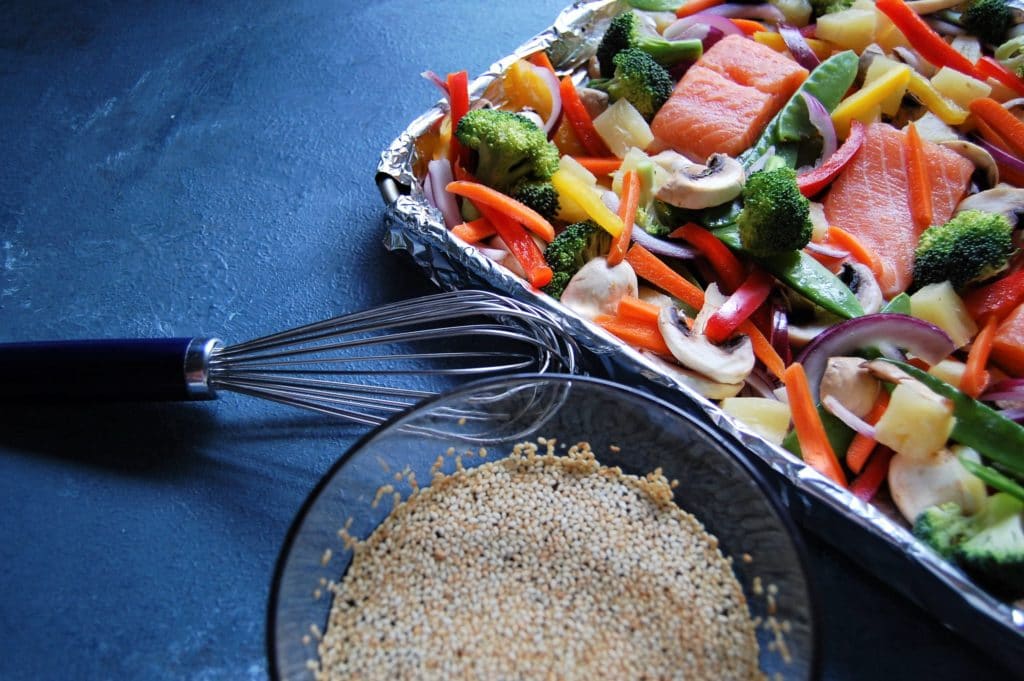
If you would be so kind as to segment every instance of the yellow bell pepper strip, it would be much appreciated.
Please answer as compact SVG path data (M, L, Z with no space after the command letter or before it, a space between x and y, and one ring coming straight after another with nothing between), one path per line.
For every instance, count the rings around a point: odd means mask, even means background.
M851 122L855 119L868 124L874 116L875 110L879 109L882 102L894 92L901 91L906 88L911 80L912 73L909 67L905 67L892 69L845 99L836 107L831 116L839 136L844 138L848 136L850 130Z
M928 79L915 71L911 73L909 82L907 86L908 91L941 120L948 125L958 125L964 123L970 113L942 95L931 83Z
M914 49L925 59L938 68L947 66L961 72L980 79L973 63L951 46L935 31L903 0L877 0L875 7L889 18L905 37Z
M595 190L580 179L560 168L550 177L551 181L560 197L564 196L579 206L586 215L615 238L623 231L623 221L603 203Z

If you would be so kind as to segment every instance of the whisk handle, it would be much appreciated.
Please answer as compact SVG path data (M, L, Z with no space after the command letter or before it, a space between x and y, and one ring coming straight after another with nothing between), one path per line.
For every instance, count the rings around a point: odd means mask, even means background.
M159 401L200 400L215 397L206 380L209 359L219 340L206 338L170 338L166 339L132 339L53 341L0 344L0 402L83 400Z

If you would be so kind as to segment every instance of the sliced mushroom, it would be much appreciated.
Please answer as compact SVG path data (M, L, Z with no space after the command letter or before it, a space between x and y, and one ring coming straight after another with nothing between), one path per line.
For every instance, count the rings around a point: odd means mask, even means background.
M608 94L602 91L592 88L582 87L576 89L581 101L592 119L597 117L607 109L609 105L610 99Z
M967 472L954 453L947 449L941 449L923 460L915 460L902 454L897 454L892 458L888 474L888 483L893 500L903 516L912 523L922 511L934 505L949 502L958 503L967 515L979 510L986 495L985 485L981 480ZM968 456L976 457L978 453L968 450Z
M1012 225L1016 225L1018 220L1018 214L1024 211L1024 189L1015 187L1004 183L992 188L969 196L959 203L956 210L957 213L969 210L977 210L1005 215Z
M939 144L955 152L975 164L976 167L984 172L987 185L991 187L997 186L999 182L999 170L993 157L987 150L976 144L965 140L957 139L940 141Z
M822 400L830 396L836 399L845 407L858 417L864 418L874 405L881 389L880 381L871 374L866 367L864 359L859 357L832 357L828 360L820 385L820 395Z
M682 383L704 397L711 400L720 400L736 396L744 386L743 382L729 384L716 382L698 373L686 369L678 365L667 361L652 353L643 351L643 355L665 373L675 377Z
M674 307L667 307L662 309L659 315L658 326L667 345L673 356L685 367L693 370L719 383L730 384L742 383L753 368L755 359L751 342L748 336L736 336L719 345L714 344L703 334L689 329Z
M867 370L874 376L886 382L897 384L907 381L911 381L916 380L897 366L889 362L878 360L871 360L864 365Z
M669 204L680 208L697 209L719 205L735 198L741 193L745 177L743 166L736 160L724 154L712 154L704 166L690 161L680 154L671 151L658 154L653 160L670 171L671 175L657 192L657 198Z
M559 300L565 305L587 319L593 319L600 314L615 314L620 298L627 295L636 297L638 290L638 281L635 273L630 265L624 261L610 268L605 257L599 257L588 262L572 277Z

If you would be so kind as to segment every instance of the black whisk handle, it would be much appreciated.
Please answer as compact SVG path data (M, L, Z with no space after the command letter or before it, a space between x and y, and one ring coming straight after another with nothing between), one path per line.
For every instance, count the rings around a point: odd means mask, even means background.
M220 341L209 338L171 338L53 341L0 344L0 402L101 400L108 401L168 401L209 399L215 396L207 381L210 357Z

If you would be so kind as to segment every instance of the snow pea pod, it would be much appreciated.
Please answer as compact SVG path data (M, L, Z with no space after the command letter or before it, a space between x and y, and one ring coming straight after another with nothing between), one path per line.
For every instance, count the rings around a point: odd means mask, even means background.
M995 410L963 393L944 381L907 363L889 359L879 359L896 366L937 394L950 400L953 404L956 421L950 439L974 449L987 458L1006 467L1015 473L1024 474L1024 427L1002 416Z
M911 314L911 304L910 297L905 293L900 293L887 303L880 311L883 313L895 313L909 315Z
M958 459L967 471L980 479L988 485L997 490L1011 495L1024 502L1024 487L1016 481L993 468L976 462L960 454Z
M819 404L817 408L825 431L826 436L834 452L841 460L845 460L845 456L852 440L856 433L848 426ZM803 459L799 441L794 428L782 442L782 447Z
M633 8L643 11L670 11L675 12L683 3L679 0L628 0L628 4Z
M763 267L786 285L817 305L845 319L861 316L864 312L852 291L837 277L813 258L802 251L794 251L757 259ZM730 248L743 252L737 226L731 226L718 229L712 232Z

